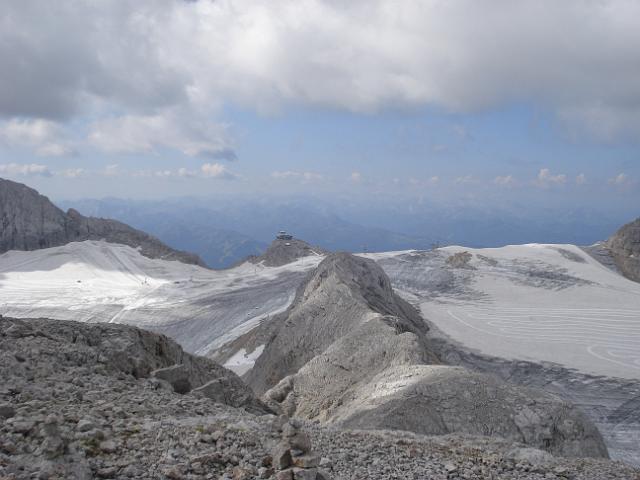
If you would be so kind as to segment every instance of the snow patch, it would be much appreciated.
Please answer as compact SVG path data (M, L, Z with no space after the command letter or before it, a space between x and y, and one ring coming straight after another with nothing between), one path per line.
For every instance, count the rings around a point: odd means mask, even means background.
M231 357L227 361L224 366L240 376L252 369L256 361L264 351L265 345L259 345L253 352L247 353L245 349L243 348L238 351Z

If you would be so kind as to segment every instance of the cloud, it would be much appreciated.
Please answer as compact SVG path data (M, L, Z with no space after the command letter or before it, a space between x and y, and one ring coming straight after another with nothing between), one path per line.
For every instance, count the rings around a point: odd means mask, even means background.
M321 181L325 180L325 176L321 174L314 172L305 171L301 172L297 171L275 171L271 173L271 177L278 179L301 179L303 183L308 183Z
M471 175L465 175L467 176L463 176L457 177L453 182L457 185L463 185L476 184L480 181Z
M119 176L122 172L118 164L111 164L106 166L103 170L99 172L102 175L108 177L112 177Z
M361 173L357 171L353 171L355 172L352 172L349 178L354 183L361 183L361 182L363 178Z
M47 166L43 165L35 164L23 164L11 163L9 164L0 164L0 174L7 175L37 176L49 177L53 176Z
M238 179L237 175L229 171L226 166L218 163L206 163L201 166L201 172L204 177L229 180L233 180Z
M179 151L188 156L202 156L217 159L235 160L236 156L231 147L225 126L197 118L185 119L180 114L173 112L164 115L142 116L128 115L96 121L92 126L89 136L90 143L102 150L111 153L152 153L161 148L168 148Z
M234 103L265 112L290 104L321 105L364 113L397 106L432 106L455 112L474 111L516 101L542 103L571 125L604 138L640 133L640 65L637 61L637 47L640 43L640 2L629 0L590 1L576 0L502 1L490 8L475 0L444 2L437 0L355 0L348 2L313 0L234 1L158 2L153 0L86 2L59 0L52 2L6 2L3 8L4 21L0 30L0 116L69 119L87 114L112 115L114 111L139 119L141 129L176 108L182 109L181 119L206 118L226 103ZM184 152L224 151L206 141L172 140L170 146ZM158 136L141 133L143 140L127 139L126 146L148 151L149 145L163 144ZM98 142L116 149L112 139Z
M548 168L544 168L539 171L537 178L533 183L537 186L541 188L548 188L555 185L557 186L566 184L567 178L565 174L561 174L553 175Z
M71 155L75 153L74 149L64 140L63 128L56 123L48 120L40 119L12 119L0 124L0 141L11 147L24 147L32 149L39 156L64 156Z
M620 173L612 178L608 179L607 183L615 187L620 188L627 188L633 186L636 182L625 173Z
M580 173L576 178L575 181L577 185L583 185L587 184L587 179L585 174L584 173Z
M177 170L177 175L180 177L192 177L196 176L197 172L190 170L186 168L182 167Z
M419 178L411 177L408 180L409 184L413 186L424 186L429 187L436 186L440 180L438 176L433 176L425 180ZM394 179L395 185L400 183L398 179Z
M517 183L515 178L511 175L508 175L504 176L499 176L495 177L494 182L497 185L505 187L513 187Z
M61 175L68 178L76 178L84 176L88 173L87 172L86 170L82 168L69 168L55 174L60 175Z

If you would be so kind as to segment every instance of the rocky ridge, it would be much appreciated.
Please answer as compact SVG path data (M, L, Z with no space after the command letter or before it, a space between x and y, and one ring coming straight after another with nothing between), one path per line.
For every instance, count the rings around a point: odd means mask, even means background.
M456 478L473 479L582 480L635 479L640 472L623 464L599 459L561 459L521 444L483 437L451 435L431 437L396 431L349 431L264 413L262 406L239 384L233 374L201 358L182 356L179 347L165 337L122 325L93 325L44 319L24 320L0 318L0 476L3 480L42 479L213 479L236 480L264 478L289 479L447 479ZM166 370L173 361L183 361L186 370L194 374L185 378L195 385L208 379L228 378L229 396L211 398L201 393L182 394L166 380ZM227 404L240 397L245 399L238 408ZM214 377L201 378L206 371Z
M639 218L623 226L611 237L605 243L616 265L622 274L626 277L640 283L640 218Z
M287 311L237 339L219 353L221 360L241 348L250 353L264 344L264 349L252 369L244 377L250 386L274 409L280 409L286 414L347 428L407 430L422 434L445 434L453 432L501 437L565 456L607 456L606 448L599 433L592 423L572 405L540 390L518 387L502 382L495 377L441 364L429 343L426 324L414 308L395 294L386 275L374 261L342 253L328 256L299 288L294 301Z
M260 263L268 267L278 267L295 261L301 258L314 255L319 256L327 254L327 251L319 247L312 246L302 240L293 238L289 239L280 239L278 238L274 240L263 254L258 256L249 256L245 261L255 264Z
M32 250L63 245L73 241L100 240L127 245L139 249L142 254L150 258L159 258L167 260L175 260L190 264L206 266L197 255L172 249L154 237L115 220L87 217L70 208L66 213L57 207L46 197L25 185L0 178L0 254L10 250Z

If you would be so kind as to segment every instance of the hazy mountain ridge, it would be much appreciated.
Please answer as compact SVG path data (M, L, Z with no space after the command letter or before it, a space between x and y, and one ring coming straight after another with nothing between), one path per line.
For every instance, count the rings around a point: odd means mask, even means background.
M59 202L64 206L76 208L85 214L113 217L152 233L174 247L196 252L213 268L228 267L250 256L263 254L279 230L285 230L321 248L332 251L341 250L354 252L363 250L378 251L429 247L432 241L427 238L409 236L376 227L371 227L345 220L322 205L306 200L267 198L260 201L245 201L183 198L165 201L147 201L112 199L72 201Z
M430 248L434 245L463 245L480 248L536 242L543 243L569 243L579 245L589 245L609 237L629 217L622 214L615 216L584 208L562 208L529 210L524 204L480 209L472 202L464 201L451 205L417 201L409 197L387 198L383 196L356 200L305 196L285 196L243 197L221 196L196 198L185 197L166 200L129 200L110 198L99 200L61 201L65 208L76 208L84 214L115 218L151 233L173 247L196 252L213 268L228 267L249 256L263 253L279 230L287 230L297 237L330 251L375 252Z

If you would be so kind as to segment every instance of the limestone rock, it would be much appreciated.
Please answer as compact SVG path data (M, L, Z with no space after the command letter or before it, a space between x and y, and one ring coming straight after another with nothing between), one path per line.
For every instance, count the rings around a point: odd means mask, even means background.
M0 254L10 250L33 250L63 245L73 241L98 240L127 245L140 250L141 254L150 258L158 258L205 266L204 262L196 255L172 249L154 237L115 220L87 217L72 209L65 213L57 207L46 197L25 185L0 178Z
M260 263L266 266L273 267L281 266L295 261L302 257L322 255L327 254L327 251L319 247L312 246L301 240L293 238L291 239L278 239L274 240L264 253L259 256L250 256L247 260L251 263L255 264Z
M472 372L464 368L441 365L431 348L426 323L412 307L394 293L387 276L373 261L346 254L332 254L327 257L299 288L294 301L287 311L236 341L236 348L251 348L254 340L267 345L246 379L256 392L263 392L266 404L278 404L283 411L290 415L356 429L397 429L432 435L441 435L453 432L502 437L565 456L608 456L602 437L593 424L572 405L542 391L509 385L492 376Z
M640 218L637 219L623 226L611 237L607 241L605 245L612 255L616 265L625 277L640 283Z

